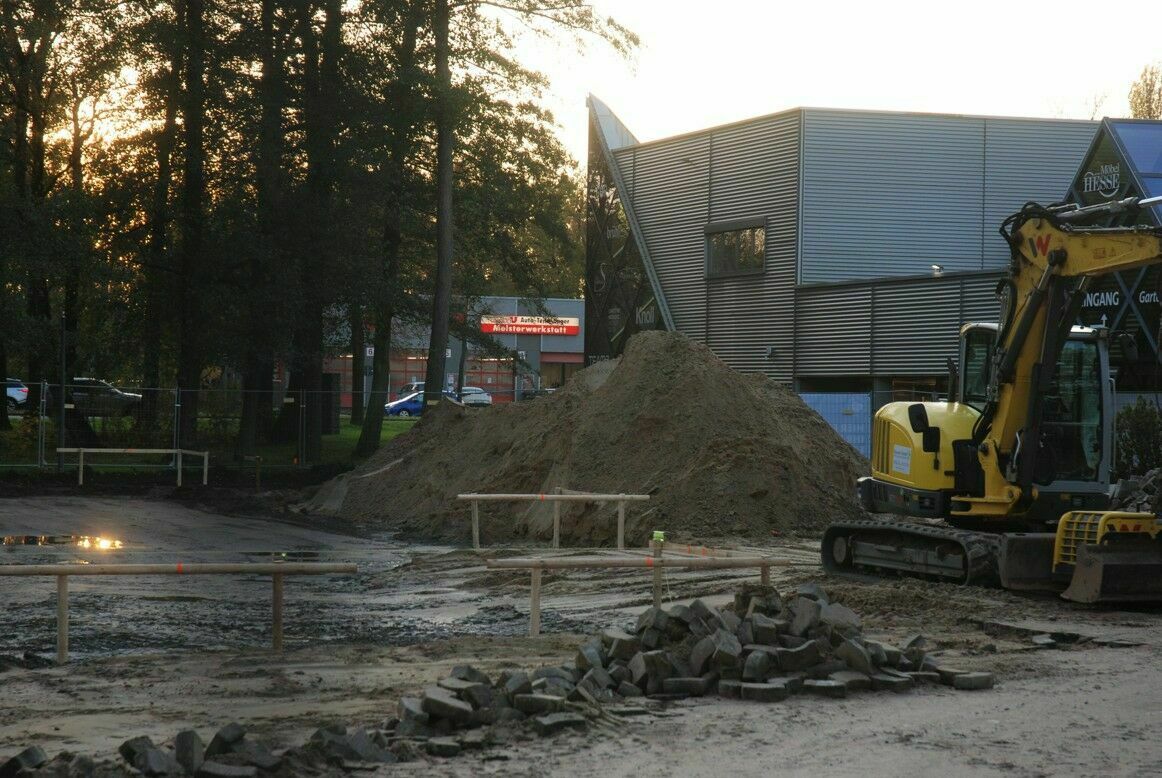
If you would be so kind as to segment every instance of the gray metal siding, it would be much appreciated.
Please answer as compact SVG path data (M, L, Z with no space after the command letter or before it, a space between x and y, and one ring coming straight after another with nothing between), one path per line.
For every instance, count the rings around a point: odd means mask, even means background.
M983 269L1003 269L1009 257L1008 249L996 231L1004 218L1018 210L1026 202L1032 200L1045 204L1060 200L1068 190L1099 126L1098 122L1074 122L989 118L985 126L986 144L984 186L983 228L985 232Z
M980 269L984 120L953 117L805 110L804 114L801 283L920 274L928 272L934 262L950 272Z
M874 288L873 372L877 375L937 375L946 372L946 358L954 354L961 320L960 307L961 282L954 278L928 278L914 282L885 284Z
M967 321L995 321L998 313L994 293L997 276L988 272L968 275L887 280L865 284L823 284L798 287L796 355L798 377L880 376L941 376L947 371L947 358L957 356L959 327Z
M973 322L988 322L997 321L999 317L999 305L995 293L996 284L1000 277L999 273L995 275L974 276L970 279L965 279L963 286L964 291L961 304L962 316L962 323Z
M711 143L712 151L709 222L756 217L766 217L766 269L763 275L706 280L707 310L707 345L734 369L750 372L762 372L777 380L790 381L793 375L794 288L796 269L798 181L799 115L797 111L714 132Z
M812 287L799 287L797 291L795 357L797 376L851 376L868 375L871 371L871 346L870 337L872 329L871 289L865 286L847 285L821 285Z
M705 332L704 226L707 218L709 143L708 136L697 136L669 143L634 148L632 200L651 257L672 315L675 328L696 340L703 340Z

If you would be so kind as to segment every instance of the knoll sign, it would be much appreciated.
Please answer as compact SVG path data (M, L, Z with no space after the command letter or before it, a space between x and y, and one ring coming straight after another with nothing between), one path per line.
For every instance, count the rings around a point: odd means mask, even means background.
M495 334L540 335L580 335L580 323L578 318L563 318L509 315L486 315L481 317L481 332Z

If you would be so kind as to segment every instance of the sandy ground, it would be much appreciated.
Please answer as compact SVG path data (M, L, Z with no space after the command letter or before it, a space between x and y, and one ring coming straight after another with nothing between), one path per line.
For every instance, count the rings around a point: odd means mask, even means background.
M2 547L0 564L75 561L255 561L286 552L292 558L357 562L359 575L289 579L287 586L287 650L281 657L269 652L269 580L257 577L72 578L71 590L73 662L66 667L0 672L0 760L30 743L111 758L123 739L143 733L165 743L180 729L194 726L207 740L217 727L236 719L276 747L295 746L326 720L374 727L392 714L397 700L466 661L492 673L504 667L533 667L572 658L580 634L626 622L649 602L649 578L637 572L574 572L544 577L545 636L530 640L527 631L527 575L489 572L474 554L450 548L405 546L389 538L346 535L338 524L309 526L223 516L163 501L57 497L0 500L0 534L104 535L124 541L123 549L100 552L71 545ZM798 697L781 704L759 705L714 699L692 700L612 713L623 721L596 733L512 740L485 752L383 768L382 773L546 775L582 773L716 775L802 774L1141 775L1162 773L1162 748L1155 737L1162 722L1162 623L1158 610L1087 610L1046 597L1021 597L996 591L899 580L874 583L823 581L832 596L863 614L866 632L894 642L919 631L937 644L942 664L997 673L995 690L971 693L930 686L902 695L864 693L842 701ZM51 657L55 636L55 587L51 578L0 578L0 655L32 651ZM672 573L666 597L682 602L698 595L722 603L746 573ZM819 577L810 543L786 541L776 551L805 565L777 571L774 582L783 588ZM1035 650L1028 636L1042 630L1083 636L1083 641L1057 649ZM1103 647L1110 638L1135 646Z

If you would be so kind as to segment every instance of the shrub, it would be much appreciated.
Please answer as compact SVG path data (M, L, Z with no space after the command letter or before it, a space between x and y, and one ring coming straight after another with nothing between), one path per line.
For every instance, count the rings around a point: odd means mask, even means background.
M1149 402L1140 395L1135 404L1125 408L1116 415L1116 469L1119 477L1124 477L1143 474L1162 465L1162 413L1157 404Z

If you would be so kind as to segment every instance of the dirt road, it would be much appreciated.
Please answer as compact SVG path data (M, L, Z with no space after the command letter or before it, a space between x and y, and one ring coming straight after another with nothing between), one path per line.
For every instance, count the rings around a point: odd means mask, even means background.
M215 515L163 501L31 497L0 502L0 535L84 535L119 539L124 548L105 551L70 546L3 546L0 565L46 561L237 561L269 559L272 553L360 564L358 576L291 579L287 585L287 652L279 657L268 652L270 580L254 577L72 579L73 661L68 667L0 672L0 759L31 743L112 758L123 739L144 733L164 743L183 727L196 727L205 737L230 720L240 720L276 748L299 744L325 720L375 726L394 713L396 700L468 661L487 671L556 663L572 657L581 633L624 623L649 601L649 579L637 572L576 572L544 578L544 636L527 638L527 575L489 572L474 554L448 548L404 546L387 537L358 537L337 526L307 526ZM705 698L651 707L614 730L542 740L517 738L480 754L383 768L382 772L462 775L641 774L722 775L797 774L1138 775L1162 773L1162 750L1155 737L1162 720L1162 621L1157 611L1086 610L1048 598L1023 598L1002 592L909 581L865 583L822 581L832 596L863 614L866 632L894 642L919 631L937 644L942 664L996 672L997 689L971 693L926 686L908 694L864 693L839 701L800 697L772 706ZM56 590L51 579L0 578L0 655L32 650L52 656ZM672 574L666 596L680 602L699 595L724 603L741 573ZM1082 636L1082 641L1047 650L1035 650L1028 636L1042 630ZM775 583L785 589L818 576L816 568L798 566L777 573ZM786 542L776 552L807 563L815 557L809 543ZM1120 639L1126 647L1096 645Z

